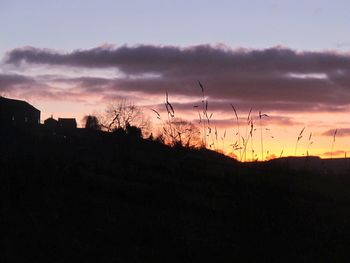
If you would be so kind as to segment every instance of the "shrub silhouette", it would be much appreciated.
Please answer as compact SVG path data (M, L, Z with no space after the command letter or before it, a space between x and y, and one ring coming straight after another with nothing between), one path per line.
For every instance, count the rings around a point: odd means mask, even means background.
M141 128L128 124L126 126L126 132L130 137L135 138L142 138L142 132Z

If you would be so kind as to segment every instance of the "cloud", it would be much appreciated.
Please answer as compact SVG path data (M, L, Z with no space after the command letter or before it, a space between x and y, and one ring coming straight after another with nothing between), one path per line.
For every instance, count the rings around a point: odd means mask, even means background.
M204 85L205 93L214 108L223 109L225 104L234 103L238 109L247 110L251 107L265 111L279 111L298 112L311 111L317 112L324 111L347 111L350 106L350 55L346 53L326 52L299 52L286 48L277 47L259 50L249 49L234 49L222 45L218 46L204 45L187 47L142 45L136 46L103 46L94 48L63 53L53 50L30 47L14 49L7 53L4 60L7 64L32 66L39 65L48 65L68 70L73 67L77 70L113 68L121 74L113 78L104 78L83 75L77 78L71 78L63 77L55 80L58 86L63 83L71 85L76 92L82 92L94 94L117 94L121 92L130 92L143 93L147 95L164 95L167 90L172 95L201 99L201 91L196 81L200 80Z
M295 121L291 118L283 116L271 116L270 118L266 119L265 124L266 125L287 126L291 126L300 125L300 123ZM213 115L213 119L210 122L212 126L216 126L222 128L228 128L234 126L236 126L236 120L234 117L230 118L222 119L223 118L218 118L218 116ZM247 120L244 118L240 118L239 122L242 127L247 127L249 126ZM258 120L257 115L255 119L256 121ZM256 123L255 126L257 125Z
M336 150L338 151L328 152L324 152L322 155L327 157L342 156L344 157L347 151L341 150Z
M337 129L336 137L346 137L350 136L350 128L339 128L341 129ZM326 131L321 134L323 136L329 136L333 137L334 135L335 129L330 129Z
M336 68L350 69L350 58L348 55L331 52L297 52L290 49L277 47L262 50L238 49L232 49L223 45L217 46L205 45L201 45L184 48L169 46L138 45L140 46L124 46L117 48L110 46L105 46L84 50L78 50L68 53L60 53L56 51L48 49L41 49L32 47L18 48L8 52L5 58L5 63L18 64L22 62L41 64L58 65L99 68L108 67L116 67L126 73L135 74L140 73L165 72L168 74L179 72L187 73L192 75L195 72L202 72L211 73L216 69L220 72L222 70L232 72L240 72L248 74L252 72L276 72L315 73L324 72ZM186 69L191 69L190 73Z
M83 101L82 98L90 94L82 94L79 90L73 89L62 89L56 86L51 85L47 82L53 82L52 76L45 76L33 77L15 74L0 74L0 95L22 98L32 98L39 99L60 100Z
M32 78L20 75L14 74L0 74L0 91L7 91L15 89L20 87L25 88L22 86L27 86L30 84L36 83L34 82L36 81Z
M350 46L350 41L344 41L342 42L338 42L336 43L336 47L341 48L347 47L346 48Z

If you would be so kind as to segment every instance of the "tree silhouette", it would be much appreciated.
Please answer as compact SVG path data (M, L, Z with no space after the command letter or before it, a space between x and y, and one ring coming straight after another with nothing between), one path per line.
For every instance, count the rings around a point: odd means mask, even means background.
M85 128L87 129L96 130L101 130L101 126L97 117L92 115L89 115L84 117L85 124Z
M122 129L127 132L127 128L134 127L140 128L141 134L147 133L150 129L150 122L143 112L142 108L141 108L130 102L125 100L112 103L106 108L102 123L103 127L108 131L112 131Z
M200 136L199 138L200 133L199 129L192 123L186 120L179 118L174 118L165 122L162 133L162 137L165 143L174 146L182 146L186 147L197 146L200 142Z

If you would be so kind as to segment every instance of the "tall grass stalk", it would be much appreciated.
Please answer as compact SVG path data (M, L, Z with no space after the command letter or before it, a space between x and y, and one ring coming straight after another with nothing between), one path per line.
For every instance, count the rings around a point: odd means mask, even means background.
M270 117L266 114L264 114L260 111L259 110L259 115L260 129L261 145L261 149L262 161L264 161L264 151L263 136L262 118L265 117Z
M247 149L249 141L250 138L251 140L251 148L253 148L252 144L253 136L253 131L254 127L253 120L251 119L249 119L248 123L247 122L247 127L251 127L250 128L249 134L245 137L246 138L242 137L243 145L243 151L244 161L248 160L247 159L246 157L247 155ZM250 116L250 115L247 116L250 118ZM253 156L252 159L253 161Z
M300 132L297 138L295 147L295 151L294 155L296 156L297 153L297 149L298 143L303 136L302 135L305 129L305 127L303 127L303 128Z
M225 146L226 131L225 129L223 136L222 138L221 136L222 144L222 152L224 152Z
M165 107L167 112L169 128L170 132L170 138L174 139L175 137L176 139L176 135L172 134L174 133L172 125L172 123L171 119L175 117L175 113L174 109L172 105L169 101L169 96L167 91L166 90ZM167 131L163 126L163 130L166 134L167 132Z
M333 136L332 144L331 149L331 159L333 159L333 151L336 137L337 131L337 129L335 129Z
M253 143L253 139L254 123L253 118L251 118L251 122L250 123L251 127L250 131L251 143L251 154L252 158L251 161L254 161L254 152Z
M241 141L240 128L238 115L236 110L234 106L232 105L234 104L230 104L233 110L235 115L237 128L238 132L238 144L240 157L240 161L242 158L241 143Z
M246 141L244 145L243 144L244 150L243 148L244 161L246 162L247 149L247 145L249 140L250 135L251 134L247 135L248 129L250 125L250 116L253 108L251 107L246 120L247 122L247 123L245 131L245 136L246 140L244 141Z
M309 149L312 144L313 144L312 137L312 133L311 131L308 139L307 150L307 156L309 156Z
M201 97L202 111L203 117L205 117L206 113L206 105L205 96L204 87L200 81L198 81L198 85L200 86L202 98ZM204 120L204 118L202 118L200 111L199 113L200 122L202 125L203 134L202 138L202 142L205 148L206 146L207 148L207 139L206 128L206 124Z
M161 120L161 116L159 112L157 110L153 109L151 109L156 115L158 120Z
M283 148L280 154L279 158L281 158L284 152L284 150Z
M218 150L218 132L216 126L214 127L215 133L215 139L216 145L214 145L214 146L217 152Z

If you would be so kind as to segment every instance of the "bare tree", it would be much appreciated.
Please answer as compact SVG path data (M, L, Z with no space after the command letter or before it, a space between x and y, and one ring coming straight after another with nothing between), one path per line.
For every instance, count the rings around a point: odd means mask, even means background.
M187 147L196 146L200 145L200 132L198 128L194 124L189 121L179 118L172 118L165 122L163 127L162 134L161 134L164 139L164 143L176 146L178 145Z
M102 126L108 131L114 131L120 129L122 129L126 131L128 127L133 126L140 128L144 136L148 134L150 130L150 121L148 117L144 114L142 109L131 102L126 100L114 102L107 107L103 116L102 117Z

